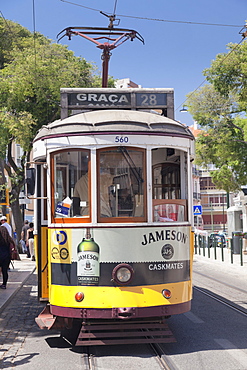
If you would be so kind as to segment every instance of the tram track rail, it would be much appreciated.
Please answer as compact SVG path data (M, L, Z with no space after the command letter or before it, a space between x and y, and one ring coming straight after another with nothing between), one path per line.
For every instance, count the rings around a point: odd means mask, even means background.
M83 370L97 370L96 361L95 355L92 352L92 348L89 349L89 347L84 347L82 357Z
M178 370L171 361L166 354L162 346L162 342L163 344L162 338L160 338L161 342L140 342L141 347L143 345L147 348L148 352L152 354L154 361L157 361L161 369L168 370ZM98 354L97 356L98 351L96 350L97 346L101 352L104 347L95 345L91 346L81 346L82 352L82 362L83 370L98 370L97 358ZM140 333L145 333L144 339L149 340L153 337L153 331L150 329L145 329L147 330L140 329ZM108 345L104 346L109 349L109 347L113 348L113 354L114 352L114 347L122 347L122 345L116 344L116 346ZM175 338L171 341L175 342ZM135 344L139 344L136 341Z
M192 287L199 292L224 305L228 307L245 316L247 316L247 309L239 307L239 305L233 302L232 302L225 298L220 297L218 294L206 291L205 290L204 288L200 288L196 286ZM223 282L222 284L224 284Z
M247 308L244 307L239 305L239 303L230 300L229 297L234 298L228 293L227 297L225 296L219 295L219 294L209 290L209 288L206 289L205 287L200 287L195 284L193 284L193 288L196 290L220 303L221 303L234 310L237 312L242 314L246 316L247 314ZM224 287L227 287L233 290L235 294L240 293L245 295L247 294L247 290L246 289L242 289L234 285L207 275L200 272L193 271L193 273L202 277L209 280L219 284Z
M179 370L172 363L168 357L165 353L162 347L159 343L150 343L145 345L148 350L149 353L151 349L151 353L154 354L154 360L157 361L161 369L168 370ZM96 370L98 369L97 362L97 356L95 351L95 347L83 347L82 360L82 366L83 370Z
M162 369L169 370L178 370L171 362L168 357L165 353L162 347L157 343L150 343L149 345L151 348L156 357L156 359L160 365Z

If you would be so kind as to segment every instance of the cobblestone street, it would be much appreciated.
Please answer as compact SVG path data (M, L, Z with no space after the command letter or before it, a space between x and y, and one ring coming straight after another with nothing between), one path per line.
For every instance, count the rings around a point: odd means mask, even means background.
M28 278L25 283L17 293L16 293L8 304L0 314L0 368L2 369L15 367L22 362L22 358L18 358L18 354L24 343L26 338L28 335L35 336L41 335L41 331L37 326L35 322L35 318L41 311L45 303L40 303L37 299L37 275L33 273ZM25 358L25 362L27 362L28 358Z

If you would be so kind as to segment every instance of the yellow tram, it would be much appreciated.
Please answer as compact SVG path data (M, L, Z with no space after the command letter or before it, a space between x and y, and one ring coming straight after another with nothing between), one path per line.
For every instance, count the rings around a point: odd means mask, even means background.
M91 343L93 325L103 325L100 331L106 333L107 326L113 329L96 343L117 343L117 331L129 328L132 334L120 339L124 342L142 327L146 328L149 323L160 328L165 317L190 310L192 295L192 264L193 246L192 223L192 173L191 164L194 154L194 137L186 126L174 120L173 89L105 89L61 89L61 119L41 128L33 142L33 153L35 173L35 226L37 237L38 290L40 299L48 301L46 307L36 320L40 328L73 329L75 322L79 328L76 345ZM142 336L135 341L146 341ZM147 341L154 341L154 335ZM98 338L94 331L93 338ZM157 340L161 342L160 333Z

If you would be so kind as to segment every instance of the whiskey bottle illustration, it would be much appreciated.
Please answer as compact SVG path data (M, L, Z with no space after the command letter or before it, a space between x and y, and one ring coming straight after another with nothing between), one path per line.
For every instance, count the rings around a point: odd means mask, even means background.
M99 281L99 247L98 245L91 236L89 227L86 231L86 235L78 245L77 250L77 271L78 285L97 285Z

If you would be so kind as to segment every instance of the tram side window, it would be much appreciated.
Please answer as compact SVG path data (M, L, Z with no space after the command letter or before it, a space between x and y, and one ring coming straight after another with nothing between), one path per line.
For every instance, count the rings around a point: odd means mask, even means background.
M152 177L153 199L153 217L155 222L163 222L184 221L187 217L187 212L186 208L187 202L185 199L181 199L181 173L180 154L175 152L175 150L171 148L161 148L152 150Z
M88 150L71 150L69 151L63 151L54 155L53 159L54 163L54 199L55 217L59 218L64 217L85 216L89 216L89 197L88 174L89 152Z
M115 217L117 218L144 217L144 162L144 150L122 147L104 150L100 150L98 153L98 186L99 190L98 194L99 214L98 214L100 221L106 221L106 217L109 218Z

